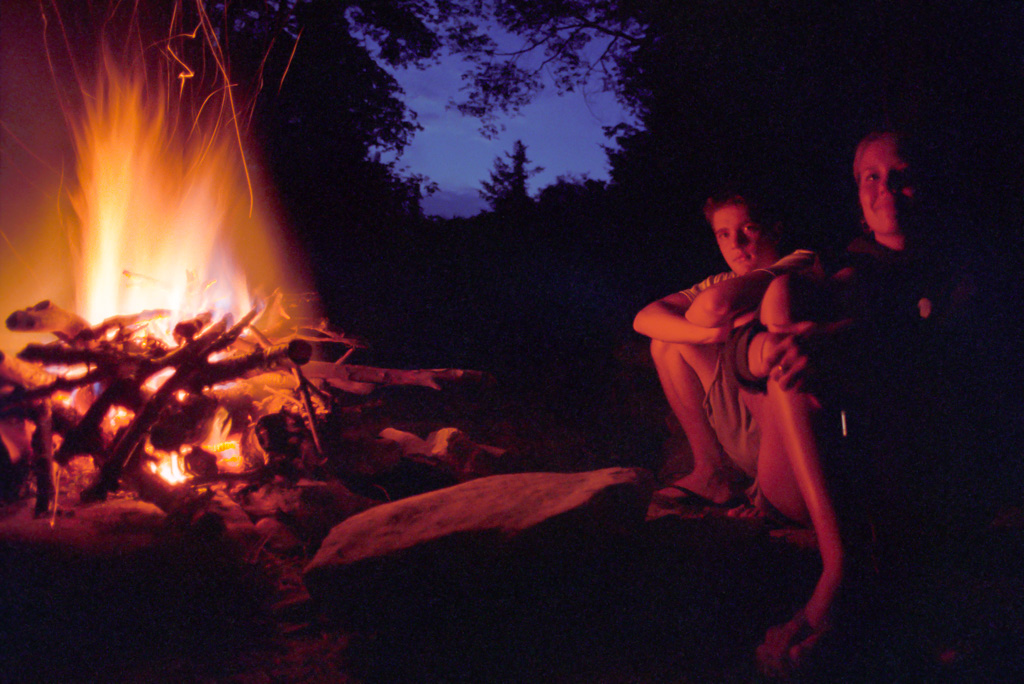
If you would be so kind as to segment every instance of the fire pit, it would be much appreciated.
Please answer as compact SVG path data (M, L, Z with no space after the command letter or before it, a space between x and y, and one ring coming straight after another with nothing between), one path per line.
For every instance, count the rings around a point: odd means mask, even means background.
M16 357L0 356L1 413L33 424L30 458L36 474L36 514L55 513L59 469L80 455L92 456L99 468L96 479L81 494L83 501L103 500L127 478L143 498L169 511L192 480L202 482L224 475L259 477L262 470L287 458L311 469L338 455L326 452L320 432L343 395L366 395L376 386L402 384L439 388L439 381L483 380L483 373L450 369L420 370L384 369L346 363L354 351L366 347L358 340L323 328L293 328L286 336L279 333L288 317L279 295L261 309L254 309L235 324L205 316L174 325L174 346L155 336L150 325L167 313L150 311L134 316L118 316L94 326L46 301L11 315L6 323L11 329L53 332L59 339L51 344L30 344Z
M201 3L169 13L170 25L148 36L135 13L114 7L96 20L95 55L86 55L55 6L43 8L42 42L71 138L75 164L69 181L60 178L58 226L70 250L50 256L52 270L72 273L75 289L14 312L6 320L10 331L53 335L57 340L0 352L0 415L4 420L10 473L4 477L9 494L21 484L14 461L35 470L36 515L56 515L61 470L82 456L98 469L81 494L82 501L100 501L125 486L168 511L196 484L225 476L258 480L274 468L292 468L295 475L327 465L345 472L336 432L345 421L339 408L383 385L412 384L438 388L438 382L483 378L482 374L455 370L390 370L352 364L353 354L368 347L362 340L337 331L322 317L316 295L308 295L306 262L283 231L243 124L254 105L254 94L232 82L221 45Z

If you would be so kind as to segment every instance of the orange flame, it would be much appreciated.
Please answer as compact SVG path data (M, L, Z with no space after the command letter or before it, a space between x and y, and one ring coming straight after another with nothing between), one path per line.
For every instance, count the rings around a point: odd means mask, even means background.
M225 409L219 408L212 423L209 434L204 443L203 448L216 456L218 468L221 472L238 473L244 471L244 464L241 452L240 438L232 436L231 431L232 425L230 416Z
M31 257L21 260L36 267L29 273L40 289L55 287L59 275L74 273L76 312L93 324L114 316L164 308L177 314L159 321L165 340L177 321L211 311L217 319L226 313L241 314L252 308L251 298L275 291L304 292L309 290L303 258L286 242L274 215L274 205L251 154L243 124L249 114L236 110L236 95L216 33L200 2L195 5L200 24L192 31L182 29L183 6L174 0L169 28L162 39L143 38L138 3L112 3L110 13L130 17L128 34L117 37L118 45L104 47L96 73L86 78L77 60L79 44L68 35L55 3L45 6L42 15L45 58L58 91L58 103L70 126L75 157L75 177L68 195L74 215L69 223L58 204L55 224L68 235L71 249L54 248L53 232L33 224L34 239L45 248L46 262ZM153 454L168 480L183 478L183 454ZM62 99L67 65L82 96L82 105ZM242 466L238 450L223 449L218 457L229 468ZM223 422L219 433L208 440L213 451L232 441ZM105 424L112 430L130 419L130 412L111 412ZM98 22L107 41L106 26L121 25L109 16ZM54 186L64 190L66 179L55 169ZM151 391L165 378L152 378ZM0 237L10 243L3 223Z
M238 110L235 90L243 90L231 82L221 45L201 3L196 4L200 24L189 31L181 29L183 10L176 3L167 35L144 50L141 27L134 26L127 44L138 48L104 45L94 82L84 89L80 116L67 109L76 157L76 183L70 196L79 234L73 257L77 313L94 323L117 314L130 314L149 309L167 309L178 313L164 325L205 312L242 314L251 308L250 293L266 295L276 289L294 292L306 291L305 269L284 241L252 154L243 122L250 113ZM187 63L186 53L213 68L204 70Z
M76 269L77 309L87 320L98 321L114 315L161 307L178 312L179 319L207 311L240 313L251 307L245 279L223 237L239 214L247 211L245 178L239 178L237 149L227 140L184 138L172 126L166 112L167 95L146 86L139 77L124 74L108 62L95 98L87 106L83 122L75 134L79 189L71 199L81 227L80 260Z

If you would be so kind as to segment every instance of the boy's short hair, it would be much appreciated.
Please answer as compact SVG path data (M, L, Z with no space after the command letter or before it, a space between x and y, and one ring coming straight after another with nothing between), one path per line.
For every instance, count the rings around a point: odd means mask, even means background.
M781 230L782 224L782 218L778 211L773 208L758 196L745 189L729 188L717 193L708 198L703 207L703 213L708 223L711 224L714 213L725 207L734 206L745 207L751 219L762 226L776 230Z

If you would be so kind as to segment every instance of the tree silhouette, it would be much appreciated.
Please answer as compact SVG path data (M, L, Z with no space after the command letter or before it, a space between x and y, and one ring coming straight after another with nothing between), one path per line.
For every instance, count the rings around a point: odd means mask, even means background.
M542 171L542 167L527 168L530 163L526 153L526 147L521 140L515 140L512 153L506 153L507 161L498 156L495 160L494 168L490 173L490 181L482 181L481 197L487 201L495 213L511 213L523 210L531 205L532 201L527 190L527 180L532 176Z

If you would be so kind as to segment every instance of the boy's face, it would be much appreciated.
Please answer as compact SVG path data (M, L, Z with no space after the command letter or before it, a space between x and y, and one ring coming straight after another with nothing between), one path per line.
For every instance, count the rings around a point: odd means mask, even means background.
M731 270L739 275L744 275L755 269L769 267L778 259L776 238L766 229L751 220L747 207L740 205L727 205L714 212L711 218L711 225L719 247L724 258Z
M879 241L884 243L887 237L900 236L904 233L900 218L912 207L915 189L909 176L908 163L901 157L895 140L887 137L872 142L864 150L858 169L857 178L859 199L867 227Z

